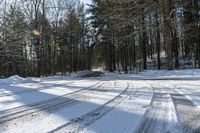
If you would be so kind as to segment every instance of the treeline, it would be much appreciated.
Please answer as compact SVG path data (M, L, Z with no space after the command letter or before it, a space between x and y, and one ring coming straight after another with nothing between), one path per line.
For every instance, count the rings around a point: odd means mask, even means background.
M187 60L192 61L193 68L200 68L200 0L93 0L93 4L89 5L90 19L96 41L95 52L96 64L99 65L106 66L106 69L110 71L117 71L133 72L148 69L150 62L155 62L155 69L178 69L180 66L180 60Z
M116 71L135 72L150 69L177 69L181 67L182 60L187 60L189 65L191 61L193 68L200 68L200 0L93 0L86 10L83 4L78 0L13 0L9 1L5 0L0 0L0 76L8 76L16 74L23 76L39 76L54 75L57 73L63 74L68 74L82 70L90 69L93 67L102 67L112 72Z
M6 0L0 0L0 75L8 76L16 74L23 76L38 76L53 75L57 73L67 74L81 70L90 69L91 67L91 58L89 58L92 53L90 40L91 36L89 32L89 26L86 17L85 5L77 0L14 0L10 1Z

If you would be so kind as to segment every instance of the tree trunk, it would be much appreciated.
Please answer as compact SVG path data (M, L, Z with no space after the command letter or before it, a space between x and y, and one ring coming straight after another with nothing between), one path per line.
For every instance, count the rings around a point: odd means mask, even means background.
M166 46L167 60L168 70L172 70L173 68L172 53L172 37L171 34L172 36L171 32L172 34L171 20L168 18L170 18L171 8L171 1L169 0L162 0L163 8L164 25L164 34Z

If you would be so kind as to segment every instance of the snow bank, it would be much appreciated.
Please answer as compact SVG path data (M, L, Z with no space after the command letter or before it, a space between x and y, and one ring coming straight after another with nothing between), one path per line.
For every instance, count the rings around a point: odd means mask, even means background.
M23 82L29 82L36 83L42 80L40 79L42 78L32 77L28 77L27 76L26 81Z
M160 79L164 78L175 79L200 79L200 70L198 69L188 69L184 70L174 70L168 71L164 70L158 71L155 72L155 76L153 77ZM147 76L149 76L148 74Z
M1 80L5 83L10 83L11 84L20 83L26 79L24 78L23 78L17 75L15 75L8 78L4 79Z
M127 79L131 78L132 79L192 79L200 79L200 69L188 69L184 70L170 70L172 71L164 70L149 70L135 74L128 74L120 73L122 74L117 73L113 73L97 71L89 71L91 70L80 71L75 74L73 74L70 76L53 76L40 78L32 77L23 78L17 75L15 75L5 79L1 79L2 82L7 83L14 84L12 83L31 82L39 82L43 80L56 80L54 79L61 80L68 80L73 78L92 77L98 77L102 75L104 75L106 77L117 77Z
M200 69L187 69L185 70L170 70L172 71L164 70L149 70L136 74L128 74L128 78L129 77L136 79L192 79L190 80L195 79L200 79Z

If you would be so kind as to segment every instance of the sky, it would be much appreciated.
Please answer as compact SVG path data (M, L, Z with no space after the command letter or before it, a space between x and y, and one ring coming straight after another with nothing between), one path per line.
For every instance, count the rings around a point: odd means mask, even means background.
M83 2L86 4L92 3L91 2L91 0L80 0Z

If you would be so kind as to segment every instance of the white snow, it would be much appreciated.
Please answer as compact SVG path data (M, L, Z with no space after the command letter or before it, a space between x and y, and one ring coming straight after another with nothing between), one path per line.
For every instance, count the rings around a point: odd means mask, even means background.
M131 86L129 93L132 93L133 95L127 97L125 101L123 102L117 107L95 123L93 124L83 131L81 132L88 133L94 133L96 132L101 133L126 133L133 132L134 129L138 127L142 118L141 116L143 116L146 110L146 107L150 104L152 95L153 95L152 90L152 88L147 84L140 81L139 82L135 82L131 83L135 86Z
M63 127L72 120L81 118L84 115L102 106L119 95L125 98L120 103L90 124L86 125L78 122L79 131L85 133L131 133L137 131L145 121L145 116L147 115L148 111L152 109L152 103L154 95L154 87L151 85L158 86L165 86L178 93L185 95L195 105L196 109L200 111L200 70L195 70L192 69L188 70L178 70L168 71L164 70L158 71L148 71L137 74L120 74L106 73L103 77L87 78L78 78L80 75L90 73L89 71L84 71L79 73L75 76L57 76L37 78L34 77L22 78L16 75L6 79L0 79L0 120L2 115L10 109L15 111L15 108L23 106L29 108L31 104L38 103L53 98L62 97L67 94L72 94L65 97L76 101L74 105L64 106L52 112L45 110L40 110L40 108L34 108L37 112L32 115L26 114L25 116L13 119L6 122L0 123L0 132L10 133L15 132L19 133L28 132L33 133L38 132L36 133L50 132ZM166 91L158 90L166 101L160 102L164 105L157 112L157 126L160 120L164 124L169 123L165 126L172 132L178 132L175 125L179 124L172 98L170 96L170 92ZM127 84L129 88L122 96L120 94L127 88ZM104 107L110 108L109 104ZM160 126L154 129L162 128ZM152 80L156 78L156 82Z
M181 94L185 95L195 106L196 104L196 106L200 111L200 88L199 90L200 85L200 81L196 82L197 81L169 81L165 82L167 81L164 82L163 80L162 84L168 87L173 88Z
M181 80L187 79L188 81L188 79L192 80L197 79L195 80L200 79L200 69L189 69L185 70L170 70L172 71L164 70L150 70L142 72L135 74L117 74L109 73L105 75L111 76L110 75L114 76L114 75L120 78L120 77L124 76L124 78L142 79L183 79Z
M15 83L19 83L23 81L24 79L25 81L25 79L17 75L13 75L15 76L12 76L6 79L2 79L3 82L6 83L13 83L11 84Z

